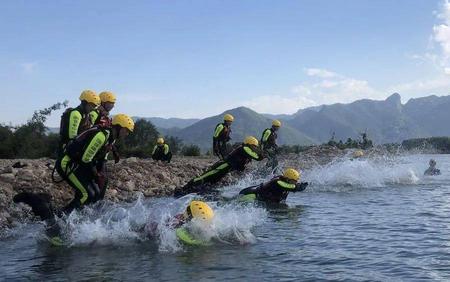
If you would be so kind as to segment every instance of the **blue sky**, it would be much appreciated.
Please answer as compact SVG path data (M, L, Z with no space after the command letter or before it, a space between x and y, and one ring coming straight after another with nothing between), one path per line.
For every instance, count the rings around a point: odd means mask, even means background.
M23 123L36 110L66 99L75 107L82 89L109 90L117 93L118 101L113 113L123 112L131 115L171 117L205 117L242 105L267 113L292 113L301 108L327 103L348 102L362 98L384 99L394 92L400 92L404 102L413 97L450 94L450 5L448 1L417 0L413 1L361 0L324 1L320 0L288 1L142 1L114 1L24 1L13 0L0 2L0 94L3 101L3 109L0 113L0 123ZM60 113L55 113L47 124L54 127L58 124Z

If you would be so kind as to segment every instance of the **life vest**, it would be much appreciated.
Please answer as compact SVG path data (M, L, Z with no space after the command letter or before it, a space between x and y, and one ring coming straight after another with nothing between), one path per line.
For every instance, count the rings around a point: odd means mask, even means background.
M96 126L95 126L90 129L85 131L75 138L68 143L65 149L65 153L75 162L81 162L84 153L92 140L97 133L103 132L106 138L106 143L110 142L110 130ZM104 145L97 153L93 159L104 159L103 155L107 153Z

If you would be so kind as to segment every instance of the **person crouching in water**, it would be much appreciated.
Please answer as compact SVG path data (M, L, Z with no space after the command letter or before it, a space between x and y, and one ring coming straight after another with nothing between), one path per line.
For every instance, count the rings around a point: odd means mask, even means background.
M428 175L431 176L435 175L439 175L441 174L440 170L436 168L436 161L433 159L432 158L429 162L429 167L424 173L424 175Z
M191 233L187 224L194 220L205 224L202 226L208 227L212 220L214 216L214 212L212 208L205 202L201 201L193 200L187 206L184 212L176 215L164 223L167 227L175 229L176 237L182 242L191 245L206 245L207 242L197 238ZM158 223L152 222L146 226L146 232L153 236L157 235Z
M111 128L94 127L84 132L68 143L62 156L56 161L56 170L60 175L73 189L75 193L75 198L67 205L62 210L56 211L58 216L71 213L75 209L79 209L86 205L102 199L104 195L103 186L101 182L102 177L97 170L96 165L98 161L103 161L105 157L106 147L117 139L126 137L134 130L134 122L129 116L122 114L113 116ZM53 215L53 211L45 212L45 207L39 212L39 207L46 206L51 209L50 203L45 203L45 199L42 195L26 192L22 192L14 197L14 203L22 202L30 205L40 218L44 220Z
M252 160L260 161L265 157L260 149L258 140L252 136L245 137L244 143L240 145L224 158L226 159L219 161L212 165L209 169L199 176L192 179L183 187L179 188L174 191L174 196L179 197L191 193L200 192L205 190L205 186L216 183L220 180L227 174L232 171L243 171L248 163Z
M152 153L152 159L158 161L164 161L168 163L170 163L170 162L172 158L172 154L170 150L169 144L165 144L165 140L161 137L157 139L157 143L154 147Z
M260 185L246 188L240 191L241 199L244 201L257 200L269 203L279 203L286 200L287 197L290 192L300 192L306 189L309 183L305 182L297 183L300 179L300 173L296 170L292 168L289 168L284 171L283 175L277 176L273 178L269 181L265 183L261 183Z

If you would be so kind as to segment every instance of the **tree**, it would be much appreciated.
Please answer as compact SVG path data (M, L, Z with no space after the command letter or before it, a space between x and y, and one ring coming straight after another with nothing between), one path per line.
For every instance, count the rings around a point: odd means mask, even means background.
M126 137L123 141L120 141L116 144L122 154L126 156L147 157L151 157L151 155L155 141L159 135L159 133L154 125L149 121L142 119L140 119L135 122L135 125L133 133Z
M200 148L196 145L190 144L192 145L184 146L182 149L182 155L187 156L200 156Z
M47 128L44 123L52 112L68 105L68 100L61 103L60 102L42 110L35 111L31 119L25 124L15 128L13 139L12 150L15 158L34 158L47 157L53 154L57 149L57 141L55 145L55 136L47 136Z
M0 158L5 158L5 159L14 157L13 145L14 140L14 136L12 131L10 127L6 126L0 125Z

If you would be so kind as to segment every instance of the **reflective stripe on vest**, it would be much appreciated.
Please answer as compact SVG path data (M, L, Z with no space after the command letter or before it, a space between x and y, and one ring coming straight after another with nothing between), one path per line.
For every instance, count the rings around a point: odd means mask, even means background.
M296 186L295 184L291 184L283 181L282 180L278 180L277 183L280 186L286 189L293 190L294 190Z
M266 129L263 134L263 138L262 140L263 142L267 142L272 132L270 129Z
M108 131L106 135L102 132L103 131L99 132L94 136L89 144L85 150L82 157L82 162L87 163L91 162L101 147L102 148L109 137L109 133Z
M246 153L252 158L256 160L259 159L259 155L255 152L249 147L248 146L244 146L243 148Z
M73 139L78 135L78 131L82 118L82 117L81 113L77 110L73 110L70 114L69 117L69 121L68 128L69 126L68 133L68 137L69 139Z

